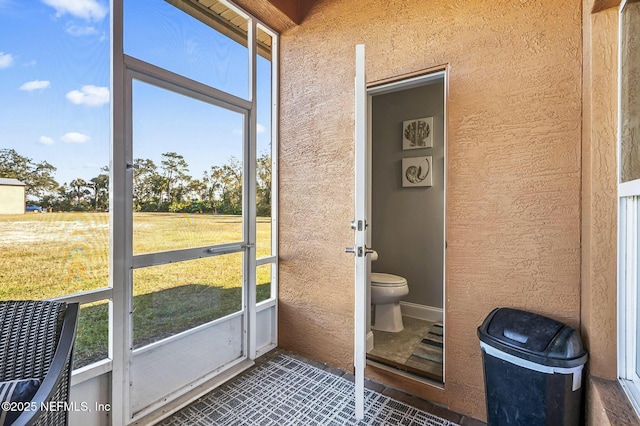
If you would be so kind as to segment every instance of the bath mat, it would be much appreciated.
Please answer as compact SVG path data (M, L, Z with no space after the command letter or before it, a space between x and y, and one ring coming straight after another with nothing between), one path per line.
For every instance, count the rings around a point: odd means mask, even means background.
M371 426L402 425L455 426L456 424L405 404L365 388L365 419L357 422L354 417L354 384L346 379L312 366L294 358L282 354L215 390L195 403L183 409L159 424L166 426L232 426L253 425L268 426L300 426L323 425L333 426L344 425Z
M434 374L442 379L443 351L443 323L437 322L432 325L427 334L421 341L408 359L405 365L420 369Z

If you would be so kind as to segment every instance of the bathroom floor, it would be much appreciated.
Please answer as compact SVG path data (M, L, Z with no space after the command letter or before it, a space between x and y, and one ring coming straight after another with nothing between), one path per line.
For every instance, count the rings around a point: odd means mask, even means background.
M374 338L374 347L367 355L370 360L413 373L441 383L443 382L442 324L434 322L403 316L404 329L400 332L394 333L373 330Z

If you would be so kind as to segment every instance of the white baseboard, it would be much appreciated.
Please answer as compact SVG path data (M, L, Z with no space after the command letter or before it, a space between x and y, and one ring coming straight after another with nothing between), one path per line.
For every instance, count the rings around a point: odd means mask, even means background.
M441 322L443 319L443 312L442 308L439 308L401 301L400 303L402 315L405 316L428 321Z

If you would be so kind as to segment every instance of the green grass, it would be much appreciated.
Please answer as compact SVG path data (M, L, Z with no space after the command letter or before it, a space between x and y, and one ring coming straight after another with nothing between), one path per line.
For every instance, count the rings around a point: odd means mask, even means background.
M23 215L0 215L0 300L45 299L108 286L109 240L108 213L32 213ZM227 255L138 269L133 272L134 313L134 346L139 347L237 311L241 308L242 298L242 254ZM133 253L138 254L242 241L242 219L236 216L159 213L135 213L134 218ZM78 367L106 357L108 337L108 302L98 302L81 306L74 366ZM271 230L269 218L259 218L257 226L258 239L257 243L258 257L270 255ZM270 297L270 266L258 267L257 280L258 302Z

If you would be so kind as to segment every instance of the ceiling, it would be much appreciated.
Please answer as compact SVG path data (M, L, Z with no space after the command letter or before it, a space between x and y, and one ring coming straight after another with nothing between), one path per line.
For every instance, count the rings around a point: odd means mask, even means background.
M169 3L189 14L242 45L247 47L248 29L248 20L236 11L217 0L165 0ZM272 37L264 31L258 28L257 37L257 46L258 54L268 59L271 59Z

